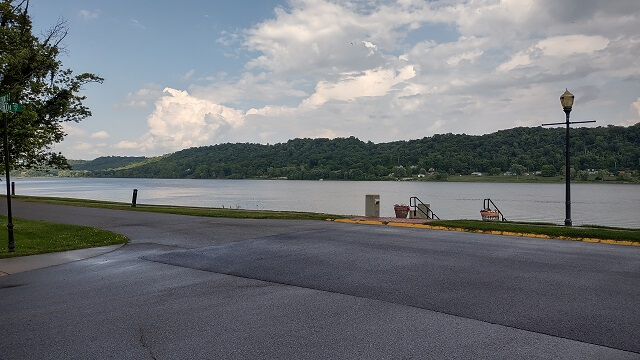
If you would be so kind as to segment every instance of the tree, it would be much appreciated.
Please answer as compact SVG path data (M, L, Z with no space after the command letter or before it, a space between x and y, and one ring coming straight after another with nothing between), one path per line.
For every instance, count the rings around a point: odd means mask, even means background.
M547 165L543 165L541 169L541 175L544 177L552 177L556 175L557 171L555 167L555 166L548 164Z
M517 164L512 164L511 168L510 169L511 172L519 176L523 175L525 171L525 167L523 165Z
M58 58L62 50L62 43L68 32L66 21L58 21L41 39L32 34L32 23L29 14L29 0L0 0L0 72L2 76L0 87L0 94L10 93L11 102L23 103L23 113L8 113L8 133L12 167L27 168L46 166L69 168L68 162L61 153L55 153L52 149L53 145L62 141L66 135L61 124L68 121L78 122L90 116L91 112L82 102L87 98L79 94L85 84L94 82L102 83L103 79L93 74L87 73L76 75L69 69L64 69Z
M394 169L394 173L396 177L403 177L407 176L407 172L403 165L399 165L401 166L395 166Z
M495 176L500 174L502 172L500 168L494 167L489 170L490 175L491 175Z

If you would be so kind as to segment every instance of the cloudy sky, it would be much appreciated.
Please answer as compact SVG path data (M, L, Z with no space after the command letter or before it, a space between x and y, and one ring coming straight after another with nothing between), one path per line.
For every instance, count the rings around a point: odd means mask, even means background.
M159 155L190 147L230 142L275 143L298 137L354 137L375 142L420 138L440 133L483 134L509 128L565 120L559 99L566 87L577 96L571 120L597 120L596 126L629 125L640 122L640 4L637 0L463 0L334 1L328 0L140 1L32 0L30 8L37 32L44 31L63 17L70 26L63 63L77 72L93 72L105 78L103 85L88 85L84 91L94 115L78 124L64 125L69 136L55 148L71 159L90 159L105 155Z

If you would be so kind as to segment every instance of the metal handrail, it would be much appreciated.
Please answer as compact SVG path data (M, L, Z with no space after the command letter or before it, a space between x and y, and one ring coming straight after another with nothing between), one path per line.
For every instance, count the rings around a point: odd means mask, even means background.
M507 221L503 214L498 208L495 204L490 198L486 198L483 202L483 209L487 210L491 210L491 209L490 205L494 205L493 206L498 213L502 218L501 222L502 221Z
M410 206L412 209L414 216L418 210L419 211L424 214L427 218L428 219L436 219L440 220L440 218L432 211L428 205L424 203L418 198L414 196L415 197L410 197ZM426 214L423 209L419 207L418 206L418 202L419 203L424 206L427 210Z

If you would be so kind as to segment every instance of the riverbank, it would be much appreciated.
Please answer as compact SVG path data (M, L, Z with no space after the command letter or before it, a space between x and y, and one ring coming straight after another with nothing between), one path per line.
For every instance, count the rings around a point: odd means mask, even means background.
M421 182L458 182L489 183L551 183L564 184L566 179L562 176L544 177L537 175L523 175L519 176L515 175L465 175L453 174L451 175L427 175L423 177L416 177L418 176L399 178L384 178L373 180L342 180L320 179L320 181L398 181ZM600 179L596 180L594 175L589 179L572 179L571 182L577 184L636 184L640 185L640 176L619 177L615 176L609 176L605 179ZM136 179L134 178L98 177L84 176L80 175L76 176L21 176L21 173L17 173L12 172L12 179L64 178L109 179L111 178L120 179ZM289 179L285 177L260 177L256 178L248 178L243 180L288 181L300 181L297 179ZM160 178L144 178L147 179L162 179ZM319 181L317 180L301 180L304 181ZM226 180L224 179L211 179L214 180ZM228 180L239 180L237 179L225 179ZM185 180L191 179L189 178L182 178Z
M135 207L130 203L80 199L70 198L27 196L15 196L16 199L29 202L35 202L60 205L101 208L120 210L152 212L205 217L237 218L260 219L310 220L324 220L328 218L336 219L345 218L342 215L306 212L284 211L252 210L223 208L195 207L160 205L136 204Z
M411 178L401 179L401 181L414 181L437 182L463 182L486 183L551 183L564 184L566 179L562 176L545 177L534 175L523 175L521 176L511 175L450 175L445 180L441 180L429 178ZM572 179L571 184L636 184L640 185L640 177L630 177L626 180L623 178L611 177L605 180L588 180Z

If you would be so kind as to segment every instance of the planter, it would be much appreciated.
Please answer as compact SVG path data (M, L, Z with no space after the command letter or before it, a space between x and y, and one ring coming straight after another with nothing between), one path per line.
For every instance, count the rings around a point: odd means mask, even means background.
M483 221L495 221L499 220L499 215L500 215L498 211L489 210L485 209L486 210L481 210L480 213Z
M396 218L407 218L408 215L410 210L410 207L405 205L395 205L394 208Z

